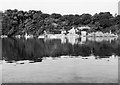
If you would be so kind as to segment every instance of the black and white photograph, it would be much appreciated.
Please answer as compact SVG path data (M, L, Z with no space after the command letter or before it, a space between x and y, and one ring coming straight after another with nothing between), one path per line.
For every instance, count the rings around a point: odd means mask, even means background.
M11 83L11 85L15 83L32 83L40 83L38 84L44 83L48 84L52 83L56 85L57 84L79 84L102 84L100 85L106 84L110 85L110 84L114 85L119 84L120 80L119 78L120 74L118 67L120 67L118 63L120 59L120 0L0 0L0 83L2 84L7 83Z

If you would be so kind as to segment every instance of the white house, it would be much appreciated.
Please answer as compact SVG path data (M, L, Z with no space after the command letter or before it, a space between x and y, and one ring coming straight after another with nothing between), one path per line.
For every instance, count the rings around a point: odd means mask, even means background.
M75 28L74 27L68 31L70 35L71 34L76 34Z
M88 26L81 26L83 27L78 27L78 30L82 31L81 32L81 36L86 36L87 34L87 32L85 32L91 28Z
M85 31L81 31L81 36L85 37L87 34L87 32Z
M62 29L64 30L61 30L61 34L66 34L66 30Z
M26 40L30 38L33 38L33 35L29 34L29 36L26 32L24 36Z

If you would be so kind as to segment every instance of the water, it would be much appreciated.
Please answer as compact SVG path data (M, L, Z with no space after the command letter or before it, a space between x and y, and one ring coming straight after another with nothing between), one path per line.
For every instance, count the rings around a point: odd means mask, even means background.
M120 55L120 41L116 39L108 39L98 38L100 39L95 38L91 39L91 38L82 37L78 37L68 36L70 37L55 39L27 39L7 38L3 38L2 41L2 59L0 65L1 67L2 65L2 82L5 83L118 83L118 58Z

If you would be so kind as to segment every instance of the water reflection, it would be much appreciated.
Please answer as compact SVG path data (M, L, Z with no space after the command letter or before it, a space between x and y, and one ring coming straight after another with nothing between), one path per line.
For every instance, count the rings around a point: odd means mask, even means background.
M10 38L3 38L2 41L2 56L3 60L8 61L10 63L17 61L26 60L28 60L32 62L30 63L38 62L42 62L43 59L47 57L55 59L56 57L58 58L62 56L67 56L71 57L72 56L77 57L81 56L82 57L86 57L82 59L88 59L87 57L91 57L92 55L95 59L108 58L113 55L116 56L120 56L120 44L118 40L108 39L108 40L97 38L91 39L93 38L79 37L65 37L67 38L57 39L41 39L33 38L35 39L30 39L24 40L26 39ZM21 64L23 64L22 62Z

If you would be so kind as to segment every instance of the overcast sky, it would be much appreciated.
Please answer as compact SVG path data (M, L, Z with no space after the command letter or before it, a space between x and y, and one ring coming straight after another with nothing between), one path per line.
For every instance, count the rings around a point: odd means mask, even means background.
M113 14L118 13L118 1L120 0L0 0L0 10L5 11L3 10L10 9L26 10L40 10L44 13L49 13L49 14L53 13L68 14L78 14L89 13L93 15L93 14L101 12L108 12L108 11L112 13Z

